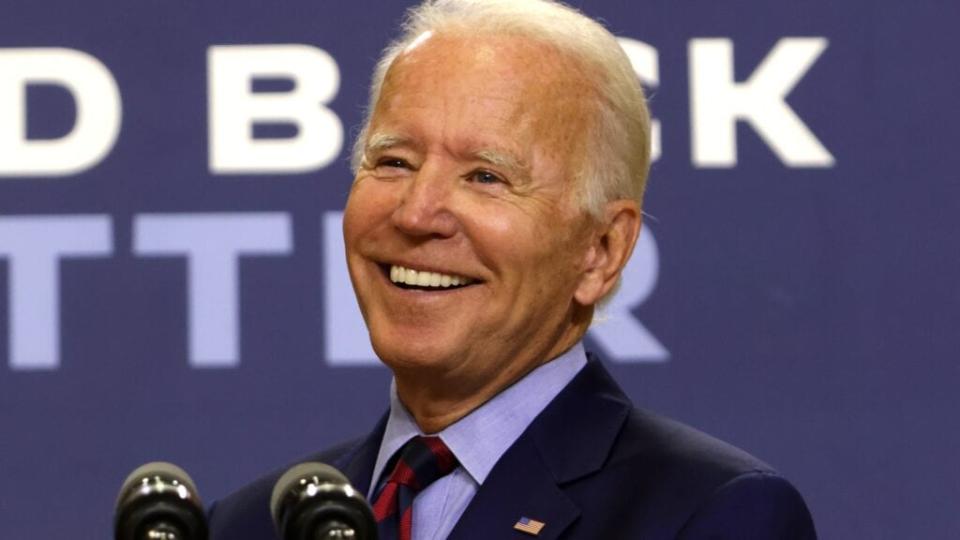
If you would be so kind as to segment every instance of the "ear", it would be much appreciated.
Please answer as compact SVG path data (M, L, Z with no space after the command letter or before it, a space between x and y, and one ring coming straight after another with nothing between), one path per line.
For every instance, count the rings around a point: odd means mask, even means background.
M606 204L603 221L595 224L596 229L586 252L581 280L574 294L576 301L582 305L594 305L607 295L616 285L622 271L631 255L640 231L642 216L636 201L624 199L619 199Z

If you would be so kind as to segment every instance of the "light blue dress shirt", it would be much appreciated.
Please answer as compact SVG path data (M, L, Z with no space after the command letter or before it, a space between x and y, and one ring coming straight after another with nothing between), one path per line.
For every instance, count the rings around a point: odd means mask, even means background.
M465 417L435 435L440 437L461 463L452 473L436 481L416 497L413 504L412 540L439 540L446 539L474 496L500 458L543 410L586 364L586 355L582 343L578 343L555 359L539 367ZM418 427L409 412L398 399L394 382L391 386L391 404L390 413L375 465L368 498L372 503L390 472L383 470L393 455L411 438L424 434Z

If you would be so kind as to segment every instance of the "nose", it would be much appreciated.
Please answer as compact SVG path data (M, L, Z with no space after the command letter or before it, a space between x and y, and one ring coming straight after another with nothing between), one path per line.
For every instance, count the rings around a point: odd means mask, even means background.
M411 236L447 238L453 236L458 229L457 220L451 208L453 192L455 184L454 175L438 166L425 163L411 178L407 179L401 193L399 201L391 216L394 227Z

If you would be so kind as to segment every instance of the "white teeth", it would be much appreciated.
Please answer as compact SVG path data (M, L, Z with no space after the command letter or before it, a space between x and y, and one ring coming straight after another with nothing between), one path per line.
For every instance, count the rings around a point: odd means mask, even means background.
M443 274L435 272L422 271L418 271L395 265L391 265L390 270L390 280L395 283L401 283L423 287L441 287L446 288L451 286L468 285L474 282L473 279L461 276Z

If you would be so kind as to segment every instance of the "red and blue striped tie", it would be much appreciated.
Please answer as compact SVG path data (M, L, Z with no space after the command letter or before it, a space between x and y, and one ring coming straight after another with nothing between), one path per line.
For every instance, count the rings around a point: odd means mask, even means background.
M439 437L421 437L412 438L401 448L397 462L385 485L373 505L374 516L378 523L379 535L380 540L412 540L412 526L413 500L416 495L436 480L452 471L458 464L456 458Z

